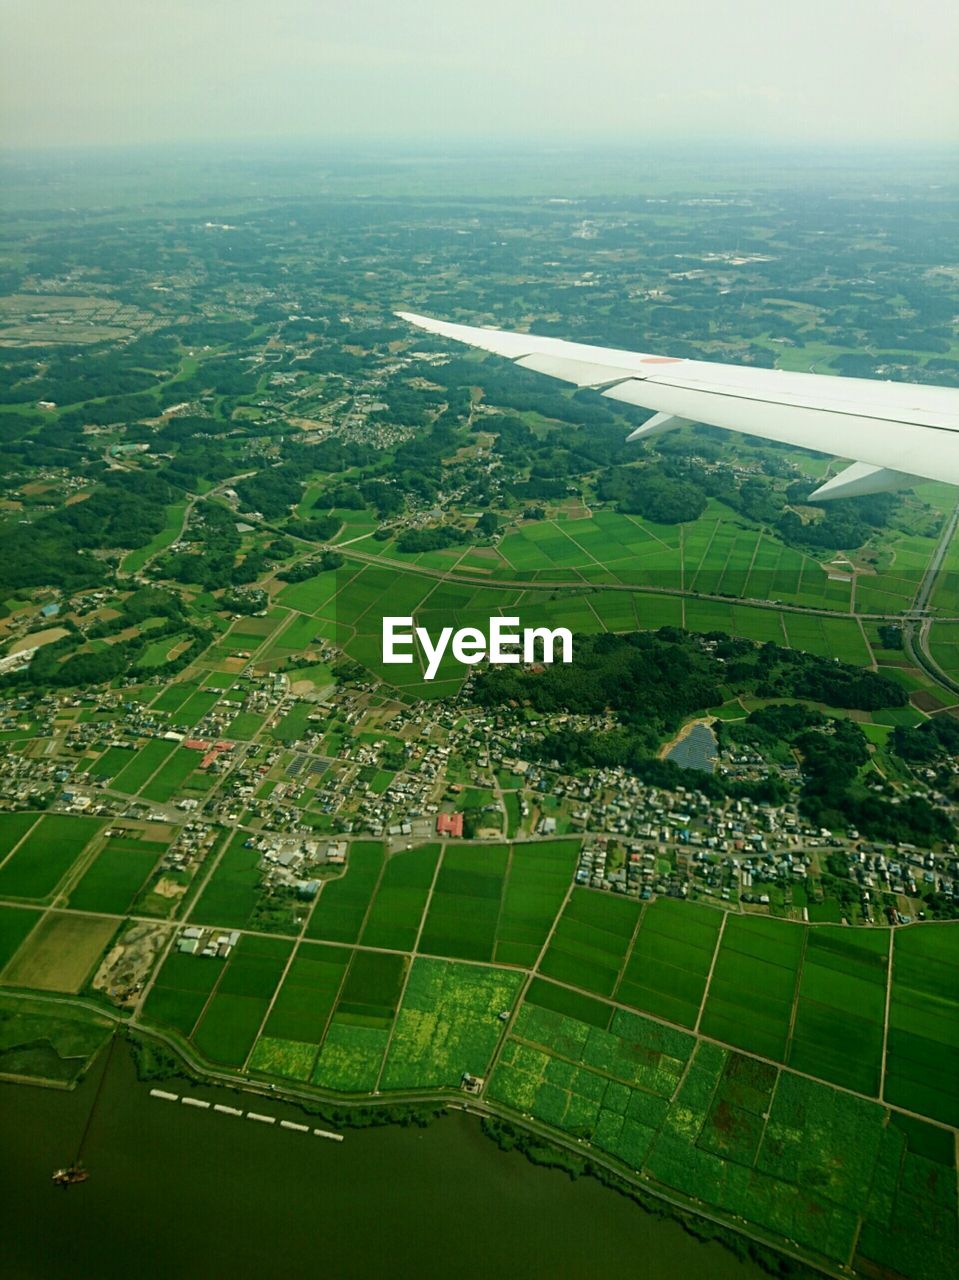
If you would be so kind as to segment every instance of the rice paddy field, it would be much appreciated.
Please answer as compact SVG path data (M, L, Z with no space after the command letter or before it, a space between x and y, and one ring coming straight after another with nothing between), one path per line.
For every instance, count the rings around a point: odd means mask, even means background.
M956 1176L953 1136L924 1122L899 1115L884 1106L803 1078L789 1071L617 1009L606 1027L526 1002L502 1050L487 1092L503 1109L539 1122L599 1151L626 1170L640 1173L646 1185L741 1222L763 1239L800 1248L827 1266L870 1269L893 1258L897 1274L927 1280L953 1273L957 1237L955 1208Z
M209 1065L277 1084L291 1082L348 1099L460 1096L465 1075L475 1076L496 1113L541 1126L691 1208L701 1208L834 1269L893 1264L908 1280L933 1280L948 1273L957 1246L955 1132L959 1124L959 930L948 924L919 924L888 930L798 923L671 899L646 901L571 886L580 840L428 844L389 855L381 841L352 841L346 869L329 876L300 927L256 932L257 854L240 831L226 847L188 916L189 922L242 931L228 958L169 952L145 998L143 1021L178 1037ZM155 839L100 835L95 821L25 813L0 820L1 873L25 849L21 888L67 883L52 911L31 903L0 905L0 984L6 991L80 993L156 868L165 846ZM67 845L41 882L37 849ZM4 1062L3 1000L0 996L0 1071ZM68 1069L44 1050L50 1073Z
M302 648L320 637L333 638L350 656L403 693L426 699L447 696L459 689L463 668L446 655L433 681L424 680L425 659L417 649L409 666L382 664L382 616L413 616L416 625L435 630L443 625L487 627L490 616L520 616L522 626L565 626L577 633L653 629L669 624L699 631L721 630L760 642L768 641L867 666L873 659L856 618L850 615L850 584L829 576L816 562L781 545L759 530L747 532L715 510L703 527L655 529L637 518L601 511L589 519L534 522L505 537L485 570L490 585L442 580L415 572L432 556L395 556L396 568L356 563L283 588L279 600L300 615L279 631L270 653L280 657L296 638ZM813 607L824 614L804 614L774 607L779 604ZM373 543L364 550L390 556L390 544ZM558 562L551 571L539 568L547 552ZM566 584L561 593L544 589L560 583ZM463 563L463 570L475 574L475 565Z
M123 915L131 910L135 901L149 880L160 858L166 850L167 845L157 842L114 837L107 840L76 884L69 897L68 904L72 909Z
M48 912L28 935L0 974L0 981L5 986L74 993L81 989L117 928L116 919L89 915L77 915L65 912Z
M959 967L959 931L941 926L922 926L895 936L890 1000L884 1098L891 1102L959 1128Z
M14 814L8 816L18 821L5 824L0 830L0 837L8 846L0 864L0 897L43 901L49 899L81 854L102 828L103 823L101 819L63 814L26 815Z

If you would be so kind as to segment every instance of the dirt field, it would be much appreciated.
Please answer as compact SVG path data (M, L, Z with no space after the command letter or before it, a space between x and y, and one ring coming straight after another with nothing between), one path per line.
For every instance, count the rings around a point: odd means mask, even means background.
M26 649L37 647L38 648L53 642L68 634L67 629L60 626L56 626L22 636L10 646L9 654L14 654Z
M50 913L7 965L0 978L3 985L69 992L79 991L116 928L116 921L101 917L72 915L65 913Z

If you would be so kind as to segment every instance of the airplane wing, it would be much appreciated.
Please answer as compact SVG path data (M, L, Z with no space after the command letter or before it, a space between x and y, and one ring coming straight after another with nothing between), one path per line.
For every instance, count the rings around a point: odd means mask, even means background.
M610 398L653 411L655 416L628 437L643 440L695 421L854 460L853 464L818 488L812 496L820 500L847 497L911 486L923 478L959 485L959 389L789 372L655 355L581 344L558 339L446 322L400 311L398 317L429 332L502 355L518 365L600 393Z

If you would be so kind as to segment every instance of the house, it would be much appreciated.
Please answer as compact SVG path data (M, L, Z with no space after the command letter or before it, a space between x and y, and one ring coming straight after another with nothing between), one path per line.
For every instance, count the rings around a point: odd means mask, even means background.
M463 837L464 814L460 813L441 813L437 815L436 830L439 835L454 837Z

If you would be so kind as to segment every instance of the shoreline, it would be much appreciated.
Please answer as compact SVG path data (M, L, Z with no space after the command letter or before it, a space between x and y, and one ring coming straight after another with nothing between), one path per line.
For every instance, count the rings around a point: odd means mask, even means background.
M193 1062L180 1047L160 1034L124 1023L124 1041L140 1087L175 1081L279 1103L341 1129L427 1126L455 1111L478 1118L483 1135L507 1151L514 1149L532 1164L565 1172L573 1181L582 1175L596 1180L605 1188L623 1195L652 1216L671 1219L698 1241L719 1243L735 1257L752 1262L770 1275L781 1274L783 1261L788 1260L797 1276L799 1266L809 1275L841 1280L854 1273L847 1269L837 1269L753 1231L749 1231L650 1182L647 1178L579 1139L568 1137L527 1116L513 1113L507 1108L451 1090L377 1098L325 1095L321 1090L233 1076ZM83 1071L69 1085L28 1077L6 1078L5 1083L73 1092L89 1078L109 1049L109 1043L100 1048Z

